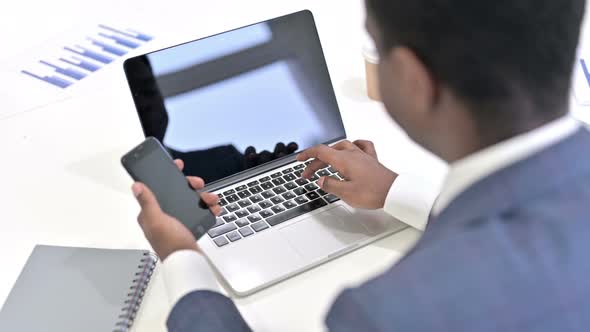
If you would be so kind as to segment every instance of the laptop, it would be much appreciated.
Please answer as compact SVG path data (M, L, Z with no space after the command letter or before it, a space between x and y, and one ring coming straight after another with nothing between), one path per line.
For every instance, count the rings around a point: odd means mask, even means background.
M145 136L153 136L161 141L173 157L185 161L185 175L201 176L207 183L206 190L219 194L223 211L214 227L198 243L231 291L238 296L245 296L406 228L406 225L383 212L354 209L335 196L321 190L315 182L323 175L345 181L335 167L327 167L317 172L310 181L300 177L307 164L296 161L297 153L318 144L332 145L347 138L312 14L309 10L295 13L125 60L124 69Z

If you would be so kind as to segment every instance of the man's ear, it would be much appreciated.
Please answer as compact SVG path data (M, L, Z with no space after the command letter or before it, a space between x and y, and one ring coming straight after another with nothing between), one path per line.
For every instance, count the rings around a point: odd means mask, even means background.
M400 84L401 91L412 105L415 111L423 112L427 112L435 108L438 101L439 88L435 79L424 63L420 59L411 49L404 47L397 47L390 54L393 67L397 70L398 85Z

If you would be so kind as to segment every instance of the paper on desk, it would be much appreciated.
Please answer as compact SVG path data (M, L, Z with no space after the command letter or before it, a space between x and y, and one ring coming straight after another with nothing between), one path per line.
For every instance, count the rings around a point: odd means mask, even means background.
M120 71L122 59L141 53L145 47L154 37L135 26L133 30L127 23L90 23L73 27L67 31L61 33L48 41L0 63L0 104L0 119L66 99L80 92L96 86L95 80L100 79L101 73L114 66Z

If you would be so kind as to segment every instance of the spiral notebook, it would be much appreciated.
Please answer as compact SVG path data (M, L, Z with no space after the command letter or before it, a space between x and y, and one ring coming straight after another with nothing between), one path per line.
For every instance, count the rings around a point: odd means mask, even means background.
M63 332L76 331L128 331L132 324L157 262L157 257L148 251L99 249L48 246L38 245L34 249L0 312L0 331L58 331Z

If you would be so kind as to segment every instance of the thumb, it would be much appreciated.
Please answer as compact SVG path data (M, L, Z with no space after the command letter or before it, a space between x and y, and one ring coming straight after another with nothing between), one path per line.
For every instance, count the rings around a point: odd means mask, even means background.
M160 211L160 207L155 196L148 187L141 183L138 182L133 184L132 189L133 193L137 200L143 212L148 213L156 212Z
M339 197L343 197L349 189L350 183L336 179L332 177L321 177L317 182L321 189L327 192L335 195Z

